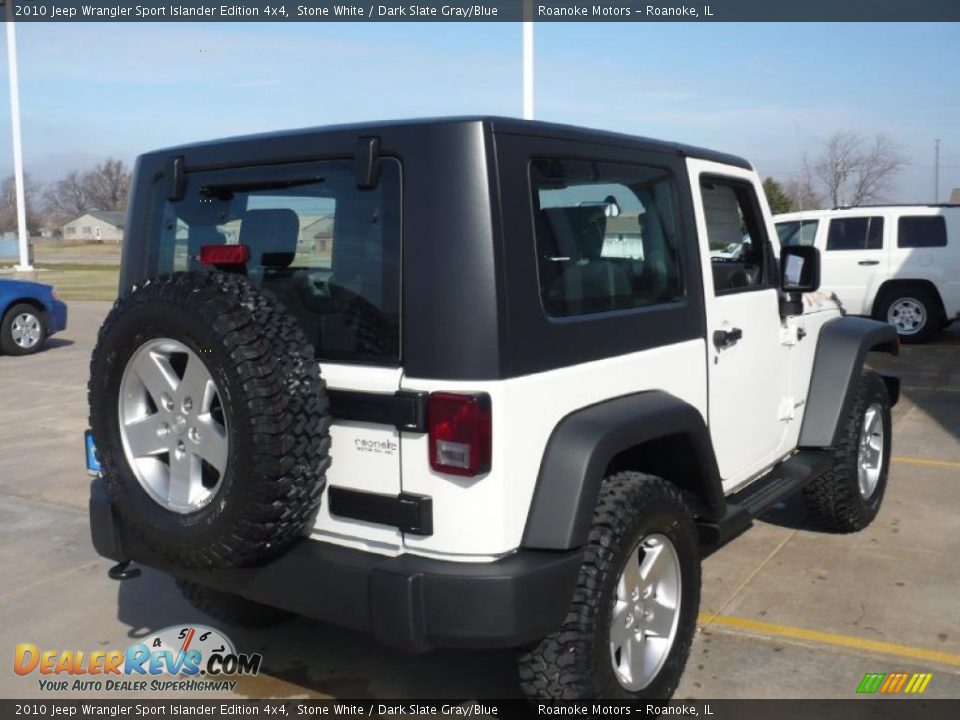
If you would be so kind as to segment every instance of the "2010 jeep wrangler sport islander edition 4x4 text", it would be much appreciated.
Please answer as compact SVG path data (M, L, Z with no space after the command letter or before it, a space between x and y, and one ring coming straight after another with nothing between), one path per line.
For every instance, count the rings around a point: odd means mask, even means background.
M865 527L878 512L887 478L897 380L863 370L867 351L897 352L897 336L890 325L846 316L817 291L820 258L815 247L779 248L759 180L748 162L725 154L616 134L511 119L466 118L330 127L210 142L146 154L139 158L123 253L122 294L101 329L91 365L90 422L101 469L92 482L90 509L94 545L122 577L130 559L170 572L193 603L220 621L265 622L288 611L368 631L385 643L416 651L437 647L517 647L521 689L534 697L669 697L676 687L689 652L699 609L701 557L791 492L803 490L813 518L827 529L846 533ZM710 260L710 250L747 237L750 250L742 258Z

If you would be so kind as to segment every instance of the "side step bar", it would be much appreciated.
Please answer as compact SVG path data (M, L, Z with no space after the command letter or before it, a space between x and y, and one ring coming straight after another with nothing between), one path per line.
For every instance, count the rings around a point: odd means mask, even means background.
M775 467L765 476L750 483L746 488L728 497L726 515L717 522L698 522L702 552L705 556L718 549L751 526L753 519L758 518L783 500L799 491L807 484L828 470L834 459L834 452L826 450L802 450Z

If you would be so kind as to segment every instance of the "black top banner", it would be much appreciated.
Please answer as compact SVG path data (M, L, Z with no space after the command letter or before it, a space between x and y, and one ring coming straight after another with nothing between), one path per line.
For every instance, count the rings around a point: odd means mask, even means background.
M390 0L227 0L222 4L212 0L7 0L5 15L17 22L202 22L206 21L283 22L515 22L742 22L875 22L960 21L960 0L729 0L703 0L636 2L609 0L594 1L536 0L420 0L413 2Z

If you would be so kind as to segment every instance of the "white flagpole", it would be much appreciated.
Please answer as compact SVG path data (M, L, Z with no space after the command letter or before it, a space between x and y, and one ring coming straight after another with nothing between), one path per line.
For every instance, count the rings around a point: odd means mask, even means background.
M29 271L33 269L30 264L28 248L29 234L26 222L25 188L24 181L20 116L16 45L14 22L8 13L6 25L9 80L11 107L11 122L13 141L13 154L19 248L20 261L18 269L22 271Z
M524 7L523 36L523 102L523 119L533 120L534 115L534 24L532 20L532 0L526 0Z

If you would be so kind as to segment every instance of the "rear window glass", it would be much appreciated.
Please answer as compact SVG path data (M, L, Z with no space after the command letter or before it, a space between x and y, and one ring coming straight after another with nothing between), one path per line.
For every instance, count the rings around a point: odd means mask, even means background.
M916 248L943 247L947 245L947 240L945 220L942 216L904 216L899 219L898 232L898 248Z
M683 288L676 218L673 178L665 169L574 160L542 159L531 162L530 170L535 216L535 229L542 305L550 317L566 317L637 308L680 300L683 296Z
M400 165L394 160L383 159L379 184L375 189L358 189L352 161L334 161L302 165L189 174L183 199L171 202L163 197L163 184L155 207L150 262L151 274L209 268L199 263L201 246L243 244L249 248L249 261L241 268L223 267L222 271L243 273L263 290L274 295L300 323L320 358L332 361L398 364L400 353Z
M848 218L835 218L830 221L826 247L826 251L871 250L880 250L883 246L883 217L850 217Z

